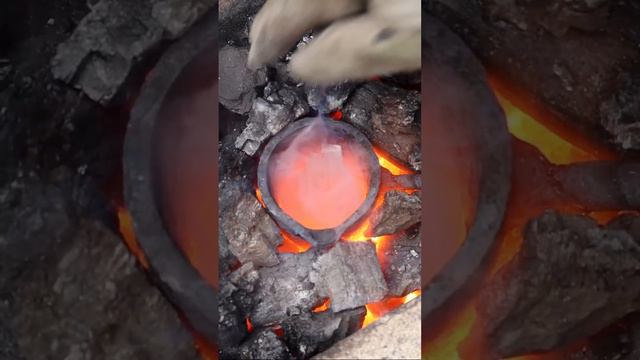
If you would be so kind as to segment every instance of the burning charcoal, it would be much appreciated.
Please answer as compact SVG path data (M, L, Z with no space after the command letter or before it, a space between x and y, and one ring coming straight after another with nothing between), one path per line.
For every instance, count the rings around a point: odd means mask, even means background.
M218 338L219 346L224 349L231 348L238 345L246 337L247 333L244 318L240 310L235 304L232 296L238 289L232 284L223 280L221 282L220 299L218 305L219 318L218 319Z
M336 313L329 311L318 313L304 313L298 316L289 318L282 323L285 341L294 354L298 358L307 358L319 352L323 351L336 342L350 335L361 328L366 312L365 307L361 307L351 310L347 310Z
M252 263L246 263L230 274L228 278L235 286L231 295L233 298L234 303L240 310L243 316L249 316L255 305L255 298L253 295L259 279L259 274Z
M102 0L92 7L92 11L83 19L69 39L60 45L51 65L54 77L71 84L80 89L91 99L107 105L119 92L131 74L133 67L137 64L166 37L175 38L202 16L214 3L202 0L166 0L153 2L147 1L139 1L131 2L115 0Z
M600 108L602 124L605 128L613 137L615 141L624 149L640 149L640 116L640 95L640 74L636 74L633 77L628 75L622 77L618 91L608 100L603 103Z
M615 162L604 161L600 162L588 162L557 167L554 176L561 186L564 193L588 209L603 210L635 209L640 208L640 162Z
M410 227L420 222L422 206L421 201L421 192L415 192L411 194L401 191L392 190L385 193L384 201L381 207L375 211L371 217L372 229L372 236L377 236L393 234Z
M422 178L420 174L392 175L389 171L384 168L381 168L381 188L388 190L417 190L422 188Z
M256 87L263 86L266 82L266 74L264 69L252 71L247 68L247 62L248 50L244 48L240 48L232 46L226 46L219 51L219 85L219 97L220 103L228 109L236 113L243 115L247 114L251 109L256 96Z
M345 120L355 125L375 144L391 155L392 157L409 165L415 170L420 170L421 165L420 144L421 138L420 125L417 118L420 106L420 92L391 87L379 82L372 82L364 85L357 89L350 97L344 109Z
M369 242L339 242L327 252L319 256L313 265L313 270L310 274L310 281L316 285L318 294L323 297L331 298L331 310L337 312L347 309L351 309L381 300L386 295L388 290L380 266L373 243Z
M223 215L222 224L223 231L229 242L229 250L243 263L253 262L257 266L272 266L278 264L278 258L276 254L276 248L282 241L280 230L255 197L251 194L243 193L239 199L236 205Z
M239 356L240 360L250 360L259 359L272 360L281 360L292 359L292 357L283 341L270 329L265 329L255 333L240 347Z
M232 283L242 289L248 292L253 292L255 284L259 278L259 275L252 262L250 262L243 265L232 273L230 274L229 278Z
M411 236L404 236L398 239L395 239L390 247L384 251L384 260L382 264L383 273L389 290L389 296L403 296L421 288L421 241L420 232L418 231Z
M309 106L324 113L329 113L342 107L356 86L351 83L343 83L338 85L326 88L312 87L307 90Z
M622 228L626 224L638 224L628 219L616 220L609 226L602 228L591 218L578 215L565 215L552 212L547 212L527 225L524 235L524 242L518 255L500 271L484 291L478 311L482 325L495 352L503 358L532 352L549 350L593 334L628 314L640 310L640 238L632 236L629 231L636 231Z
M294 119L293 109L282 104L272 104L261 98L259 98L254 101L253 105L246 128L236 140L235 146L251 156L255 155L266 140L280 131Z
M254 297L258 301L250 317L255 327L259 327L283 320L290 316L294 316L310 310L320 299L314 286L309 279L310 264L315 260L316 255L312 250L299 254L283 254L279 255L280 262L277 266L259 269L259 279Z
M264 98L269 102L275 104L280 104L284 105L291 110L294 119L298 119L309 112L309 106L304 97L304 95L301 89L274 82L269 82L264 89Z
M420 321L422 304L420 299L414 299L395 311L385 315L372 324L336 344L326 351L316 356L315 358L324 360L335 359L420 359L421 341ZM468 359L476 360L477 356Z

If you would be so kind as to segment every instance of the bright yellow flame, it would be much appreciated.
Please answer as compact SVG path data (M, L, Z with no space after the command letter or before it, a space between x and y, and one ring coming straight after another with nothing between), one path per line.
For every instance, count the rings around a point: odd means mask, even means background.
M391 297L375 303L371 303L366 305L366 313L363 324L363 328L369 325L376 320L382 316L404 304L420 296L422 291L417 290L402 297Z
M119 230L129 250L136 258L145 269L149 269L149 265L145 255L136 238L135 233L133 226L133 221L131 216L127 209L123 207L118 207L117 213L119 224Z
M381 150L375 147L373 149L378 159L380 166L386 169L394 175L400 175L411 174L414 172L402 165L394 161L390 156L386 154Z
M415 299L421 295L421 290L417 290L407 295L403 298L403 304L405 304L409 302L414 299Z
M331 300L330 298L326 298L321 304L312 309L312 312L318 313L316 312L322 312L326 311L330 308Z

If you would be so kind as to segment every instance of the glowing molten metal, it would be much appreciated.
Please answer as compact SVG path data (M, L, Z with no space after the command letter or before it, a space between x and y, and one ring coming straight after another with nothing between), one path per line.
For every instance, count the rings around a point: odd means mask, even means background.
M369 191L370 178L366 160L367 155L360 145L345 141L342 137L336 136L323 122L327 120L318 119L297 134L284 150L274 153L269 165L269 186L275 200L282 210L306 228L317 230L337 227L349 218L363 203Z

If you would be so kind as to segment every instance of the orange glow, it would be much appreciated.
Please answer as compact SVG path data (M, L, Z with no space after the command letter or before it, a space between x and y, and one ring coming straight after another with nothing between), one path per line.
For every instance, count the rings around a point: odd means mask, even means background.
M317 312L322 312L326 311L330 308L331 300L330 298L325 298L321 304L312 309L312 312L319 313Z
M263 200L263 198L261 192L257 187L256 190L256 195L258 202L263 206L261 207L266 208L266 206Z
M371 222L368 216L357 224L349 231L342 236L345 241L372 241L375 245L378 258L381 263L384 263L384 252L392 242L399 234L379 236L380 237L373 237L369 235L371 230ZM419 296L421 292L418 290L403 297L393 297L385 299L379 302L366 305L366 314L363 324L363 328L375 321L381 316L393 310L403 304ZM413 174L413 171L395 161L387 154L374 146L374 151L378 159L380 166L387 170L394 175L398 175ZM369 216L377 209L382 206L386 189L381 189L371 210Z
M253 327L251 322L249 318L246 318L245 321L247 330L249 333L253 332Z
M413 174L414 172L405 166L396 161L388 154L387 154L382 150L374 146L373 149L378 159L380 166L386 169L394 175L400 175Z
M608 160L615 159L615 154L603 146L567 128L551 113L528 101L526 96L507 87L494 76L490 82L505 113L510 133L517 138L535 147L549 162L548 166L596 160ZM522 243L522 231L527 222L541 213L545 209L552 208L562 212L581 213L581 207L577 204L561 203L555 202L543 203L535 201L536 193L532 194L528 185L534 185L524 181L525 185L520 185L527 175L518 173L518 166L512 176L513 186L506 215L486 275L487 281L517 254ZM437 325L438 333L434 338L423 340L423 359L434 360L448 360L453 359L474 360L474 354L483 353L482 336L475 327L477 315L474 296L467 299L454 299L461 301L455 313ZM519 356L510 360L551 360L562 359L561 354L552 354ZM612 218L618 212L591 213L602 223ZM523 156L515 147L514 156Z
M272 331L279 337L283 337L284 335L284 329L280 326L276 326L272 328Z
M613 160L617 155L605 146L585 136L571 128L561 119L538 102L533 100L529 93L506 82L495 74L489 73L488 79L505 113L509 130L514 136L536 147L552 164L567 164L595 160Z
M420 296L422 291L417 290L403 297L391 297L375 303L371 303L366 305L366 313L365 318L363 324L363 328L369 325L375 321L382 316L397 308L402 305Z
M281 230L281 234L284 241L278 246L277 251L280 253L300 253L304 252L308 250L312 247L311 244L299 238L287 233L283 230Z
M334 120L338 121L342 120L343 116L343 114L341 110L336 110L330 114L330 118Z
M343 239L347 241L368 241L371 237L366 235L371 225L371 224L368 218L363 220L348 232L343 235Z
M145 269L149 268L148 262L143 252L136 239L131 216L127 210L123 207L118 207L117 212L119 223L119 230L122 236L125 243L129 250L136 258L139 262Z

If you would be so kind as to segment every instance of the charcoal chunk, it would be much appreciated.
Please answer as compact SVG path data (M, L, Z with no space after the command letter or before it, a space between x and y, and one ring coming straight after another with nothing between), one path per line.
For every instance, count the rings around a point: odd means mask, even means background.
M420 174L413 174L393 175L387 170L381 167L381 188L388 190L418 190L422 188L422 178Z
M182 35L205 13L214 5L213 1L209 0L156 0L152 2L152 16L161 26L170 39L175 39Z
M222 281L221 283L220 300L218 304L218 310L219 314L218 323L218 341L221 348L231 348L238 345L246 337L247 333L244 322L244 318L241 311L235 303L232 296L237 290L235 286L227 281Z
M91 11L81 22L67 41L59 45L57 52L51 63L52 72L55 78L62 80L80 89L91 99L102 104L109 104L125 85L135 65L139 64L162 40L168 38L172 39L180 35L214 5L211 1L201 0L149 0L129 2L114 0L102 0L93 6Z
M257 332L253 335L240 347L239 356L241 360L252 360L256 359L275 360L284 360L292 358L286 346L282 340L278 338L274 332L269 329L265 329Z
M601 118L601 122L604 127L612 136L615 142L624 149L640 149L640 75L636 74L635 76L626 76L622 78L617 92L610 98L602 103L600 110Z
M390 247L384 251L384 261L382 265L383 274L389 289L389 296L403 296L421 288L421 242L420 231L408 236L404 235L400 238L394 240Z
M326 349L336 342L350 335L361 328L366 314L366 310L363 306L355 309L335 313L331 311L327 311L319 313L304 313L298 316L287 319L282 324L285 342L293 353L298 358L308 358L313 355Z
M284 105L293 114L293 118L297 119L309 112L309 107L302 89L275 82L269 82L264 89L264 98L270 103Z
M254 101L246 127L236 140L235 146L251 156L255 155L261 147L269 138L277 133L295 119L294 109L290 106L280 103L271 103L261 98L259 98Z
M221 104L230 110L238 114L245 115L251 111L253 103L257 95L256 87L265 85L266 81L266 73L263 68L256 71L248 70L247 63L248 50L244 48L240 48L232 46L226 46L219 51L219 74L220 78L219 83L219 99Z
M246 193L242 193L234 207L230 209L227 213L223 214L222 227L229 244L229 250L243 263L253 262L256 266L272 266L278 264L278 259L276 253L276 248L282 241L279 228L254 196Z
M231 296L233 300L233 304L237 307L243 317L249 317L257 301L253 295L259 280L259 274L253 263L249 262L249 263L244 264L234 271L229 274L227 278L233 286L229 286L231 289L226 296Z
M310 281L316 285L318 294L323 297L331 298L331 310L337 312L347 309L351 309L381 300L386 295L388 291L376 253L374 244L370 242L339 242L327 252L319 256L313 265L313 269L310 274Z
M420 222L422 206L421 199L421 192L414 192L410 194L402 191L393 190L385 193L383 204L379 209L375 210L371 217L372 227L372 236L378 236L396 233Z
M233 272L229 276L229 280L235 285L241 289L248 292L253 292L256 284L259 278L259 275L253 263L249 262L244 264L239 268Z
M311 310L313 306L319 302L320 298L314 285L309 279L310 265L315 259L317 255L313 251L297 254L279 254L280 263L276 266L259 269L259 280L254 298L258 300L250 317L255 327L259 327L281 321L290 316L294 316Z
M419 171L421 167L421 135L418 117L420 105L420 92L392 87L379 82L372 82L364 85L359 88L350 96L344 109L344 119L357 127L376 145L396 159L408 165L415 170Z
M500 271L483 292L478 310L481 323L488 336L492 348L503 358L532 352L549 350L593 334L628 314L640 310L640 239L623 226L635 223L628 219L614 222L609 227L600 227L593 219L583 216L561 214L549 211L527 225L524 235L524 243L518 255Z

